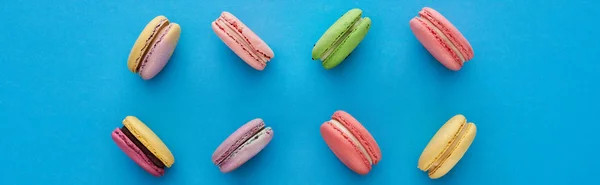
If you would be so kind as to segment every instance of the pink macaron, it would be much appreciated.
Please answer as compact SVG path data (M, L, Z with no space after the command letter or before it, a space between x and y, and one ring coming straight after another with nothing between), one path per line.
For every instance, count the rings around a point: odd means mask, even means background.
M419 12L419 16L412 18L409 23L411 30L423 46L442 64L450 70L457 71L461 69L464 63L472 59L474 55L474 52L470 44L467 40L457 28L441 14L432 8L426 7Z
M265 127L264 120L257 118L250 121L235 131L225 140L221 143L212 155L212 160L215 165L218 166L221 172L226 173L236 169L259 153L272 139L274 133L271 127Z
M339 110L333 114L332 119L322 124L320 128L321 135L328 146L341 162L353 171L359 174L364 175L370 172L372 165L377 164L381 159L381 152L379 147L372 135L356 119L346 112Z
M257 70L263 70L269 61L274 57L274 53L269 46L240 20L232 14L228 12L222 12L220 16L216 20L212 22L212 29L221 40L237 55L250 66Z

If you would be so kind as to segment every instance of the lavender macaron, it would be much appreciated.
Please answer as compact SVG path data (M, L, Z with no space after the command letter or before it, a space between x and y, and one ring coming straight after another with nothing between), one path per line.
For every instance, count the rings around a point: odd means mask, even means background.
M218 166L221 172L226 173L236 169L252 158L262 150L272 139L274 133L271 127L266 127L264 121L259 117L248 122L233 133L224 141L220 144L212 156L212 160L215 165Z

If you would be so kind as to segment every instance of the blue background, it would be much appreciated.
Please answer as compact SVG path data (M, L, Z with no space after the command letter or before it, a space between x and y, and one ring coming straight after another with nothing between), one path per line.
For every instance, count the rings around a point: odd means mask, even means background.
M130 184L445 184L477 185L484 184L590 184L598 173L599 132L599 44L597 19L600 15L599 1L544 1L540 0L470 1L449 0L443 1L323 1L319 0L285 1L56 1L16 1L1 2L0 15L4 17L0 31L0 130L1 184L79 184L83 185ZM354 115L373 135L381 147L383 158L367 176L360 176L350 171L333 155L320 136L319 127L336 110L344 110ZM437 62L412 35L407 22L424 6L433 7L447 17L469 40L475 51L475 57L459 72L449 71ZM459 112L478 125L478 134L470 149L454 169L441 179L432 180L416 168L419 156L431 137L446 120ZM146 81L128 71L126 61L134 41L148 21L161 13L183 27L180 42L169 64L156 78ZM162 178L155 178L133 163L111 140L110 134L128 114L137 116L156 132L175 154L176 162ZM353 7L361 8L372 21L371 31L349 58L335 69L327 71L309 56L318 37L340 16ZM211 162L211 153L229 134L246 122L260 116L275 130L275 138L260 154L234 172L223 175ZM229 50L211 30L210 24L224 10L232 12L268 43L276 56L263 72L253 70Z

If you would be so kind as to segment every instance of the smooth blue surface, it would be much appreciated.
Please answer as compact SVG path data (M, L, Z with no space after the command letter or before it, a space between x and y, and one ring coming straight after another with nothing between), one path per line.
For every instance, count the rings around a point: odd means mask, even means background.
M544 184L593 184L599 171L599 141L600 63L596 54L600 51L597 20L600 15L600 1L573 1L512 0L500 1L320 1L143 1L6 1L0 3L3 27L0 31L0 138L1 184L76 184L80 185L157 184L455 184L467 185ZM383 160L366 176L357 175L346 168L327 147L319 134L319 127L338 108L351 113L374 135L383 153ZM475 50L475 57L460 72L451 72L434 60L412 35L407 22L424 6L433 7L446 16L468 38ZM473 145L456 167L442 179L432 180L416 168L419 156L430 138L447 119L459 112L478 125L478 133ZM182 26L180 42L169 64L155 79L145 81L127 70L126 60L135 39L148 21L160 13ZM177 162L162 178L155 178L141 169L121 152L110 138L111 130L121 126L121 120L128 115L136 115L155 131L174 153ZM354 7L361 8L372 21L371 29L365 39L346 61L332 71L323 70L319 62L310 60L311 48L321 35L339 16ZM211 162L212 151L235 129L255 117L262 117L275 131L275 138L263 152L234 172L223 175ZM263 72L253 70L229 50L211 30L210 24L224 10L232 12L272 47L276 56Z

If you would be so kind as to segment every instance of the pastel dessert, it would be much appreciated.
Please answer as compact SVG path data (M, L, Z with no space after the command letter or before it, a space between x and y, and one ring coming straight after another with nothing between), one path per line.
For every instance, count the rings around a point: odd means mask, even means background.
M471 60L474 56L474 52L469 42L455 26L437 11L429 7L425 7L419 12L419 16L412 18L409 23L411 30L420 42L433 56L437 60L447 68L454 71L457 71L461 69L465 62Z
M257 35L240 20L232 14L228 12L222 12L220 16L216 20L212 22L212 29L221 40L237 55L246 63L255 69L260 71L264 70L268 62L274 57L274 53L268 45Z
M418 163L418 168L423 171L426 171L431 179L437 179L448 173L460 160L466 152L472 143L476 135L477 129L474 123L468 122L464 116L460 114L458 114L449 119L437 132L430 141L420 156Z
M320 128L321 135L328 146L336 156L344 164L353 171L359 174L364 175L370 172L372 165L377 164L381 159L382 155L379 147L372 135L363 127L359 121L346 112L339 110L333 114L332 119L322 124Z
M147 24L135 42L128 59L128 67L131 72L138 74L145 80L153 79L166 65L171 57L175 49L180 37L181 29L179 25L175 23L171 23L165 16L160 15L156 17Z
M212 155L212 161L219 168L221 172L226 173L235 170L260 152L272 139L274 133L271 127L265 127L264 120L257 118L248 122L234 132L225 140L221 143Z
M141 121L137 118L133 116L127 116L123 121L123 127L115 129L111 134L112 138L119 148L136 163L149 173L157 177L163 176L165 172L165 168L170 168L174 162L174 157L167 147L156 134Z
M359 45L367 34L370 28L371 22L370 18L366 17L362 18L362 9L355 8L348 11L333 24L329 27L316 43L313 48L312 53L312 60L321 60L322 64L325 69L331 69L337 66L350 55L353 50Z

